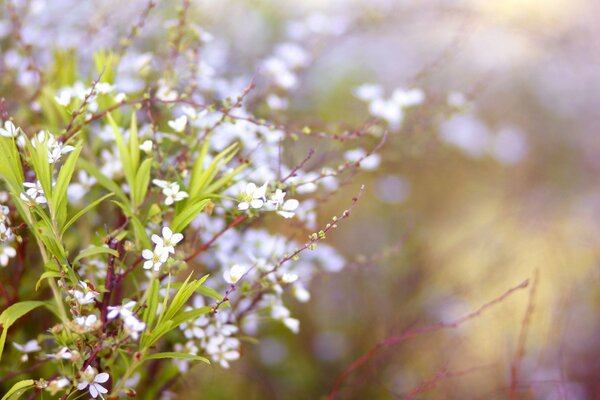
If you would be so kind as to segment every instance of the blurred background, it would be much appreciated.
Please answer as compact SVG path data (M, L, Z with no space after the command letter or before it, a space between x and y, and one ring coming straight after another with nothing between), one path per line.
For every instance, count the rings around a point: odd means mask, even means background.
M600 104L600 3L590 0L304 0L226 0L222 1L193 1L189 18L213 34L218 45L207 46L201 71L209 81L216 70L223 74L255 70L276 44L292 39L307 45L312 61L301 73L299 88L291 92L285 119L322 127L359 126L370 118L368 105L355 96L355 88L365 83L380 84L388 96L397 88L422 88L426 101L407 112L401 126L389 132L378 169L358 174L334 196L323 200L319 216L322 224L342 210L364 183L366 190L352 217L327 239L349 260L341 273L320 275L313 281L311 302L303 304L290 299L293 314L303 322L298 336L276 323L263 327L259 343L246 346L242 359L227 370L198 366L175 388L180 399L325 399L342 373L367 354L333 394L339 399L503 399L600 399L600 271L598 263L600 231L600 148L598 108ZM143 8L146 1L38 2L37 24L25 24L28 34L42 48L45 40L91 52L116 40ZM148 52L161 40L159 26L177 17L174 2L160 2L140 40ZM456 321L495 300L528 279L528 287L516 290L457 327L425 332L393 345L388 339L419 328ZM344 151L341 146L303 138L295 147L318 147L322 157ZM364 138L362 145L372 149L381 136ZM92 33L87 39L73 33L84 25Z

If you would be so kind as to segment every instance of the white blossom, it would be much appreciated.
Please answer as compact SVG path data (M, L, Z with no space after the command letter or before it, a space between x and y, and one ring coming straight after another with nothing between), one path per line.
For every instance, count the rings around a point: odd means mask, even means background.
M143 268L148 270L152 269L155 271L159 271L160 267L166 262L170 254L159 246L156 246L154 250L144 249L142 252L142 257L146 260L143 265Z
M47 203L46 197L40 181L39 180L34 183L32 182L24 182L23 184L26 189L25 192L20 194L20 198L30 205L32 201L38 204L43 204Z
M237 283L244 275L249 270L246 266L235 264L230 268L224 271L223 276L224 280L228 283L233 284Z
M168 121L168 124L174 131L179 132L183 132L187 124L188 120L187 115L183 115L177 118L178 119Z
M0 245L0 266L6 267L8 265L9 259L15 257L16 255L16 250L13 248L7 245Z
M105 383L110 379L109 374L105 372L99 373L92 367L89 365L83 373L80 381L76 388L79 390L84 390L87 388L90 394L94 399L99 396L103 399L105 398L101 395L108 392L108 390L100 384Z
M261 208L264 204L268 182L265 182L261 187L257 187L254 183L251 182L246 185L245 191L242 195L242 201L238 205L238 210L246 210L250 207L257 209Z
M20 129L14 125L12 121L5 121L3 129L0 123L0 135L9 138L18 136Z
M163 227L162 232L162 237L155 234L152 235L151 240L155 243L157 248L159 247L163 252L168 253L174 254L175 252L174 247L184 238L183 234L179 233L173 233L169 227Z
M162 188L162 193L166 196L165 201L165 205L171 205L176 202L180 201L190 196L187 192L180 190L179 184L175 182L169 182L162 180L154 179L153 182L158 187Z

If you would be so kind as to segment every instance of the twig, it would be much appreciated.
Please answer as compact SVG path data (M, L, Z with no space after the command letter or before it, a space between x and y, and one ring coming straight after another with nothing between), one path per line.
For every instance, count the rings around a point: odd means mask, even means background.
M332 400L336 398L337 393L349 375L361 367L373 357L382 349L396 345L410 338L427 333L434 332L446 329L455 329L465 323L477 317L489 308L499 303L517 291L528 287L529 283L529 278L516 286L508 290L500 296L482 306L475 311L464 316L452 322L448 323L441 322L425 327L407 331L400 335L389 337L377 344L361 357L357 359L348 367L341 372L336 378L333 387L328 396L328 400Z
M509 396L511 400L517 400L518 375L520 364L524 356L528 330L534 309L534 300L536 292L538 280L539 270L535 269L534 276L529 295L528 304L521 325L518 341L517 349L511 364L511 382Z

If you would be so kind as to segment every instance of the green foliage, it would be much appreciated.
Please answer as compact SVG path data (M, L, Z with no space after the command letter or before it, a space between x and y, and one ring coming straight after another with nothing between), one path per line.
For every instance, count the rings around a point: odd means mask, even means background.
M25 302L16 303L4 310L0 316L0 325L2 329L0 336L0 360L2 357L3 349L4 347L8 330L18 319L35 309L47 304L41 301L23 301Z

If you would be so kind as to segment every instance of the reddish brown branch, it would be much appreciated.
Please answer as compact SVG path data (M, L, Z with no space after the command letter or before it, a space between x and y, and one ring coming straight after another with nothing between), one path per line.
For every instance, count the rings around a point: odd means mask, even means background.
M365 354L356 360L336 377L333 387L328 396L328 400L333 400L344 382L352 373L360 368L378 353L382 349L396 345L410 338L427 333L434 332L446 329L455 329L465 323L479 316L489 308L501 302L518 290L528 287L529 283L529 278L518 285L508 290L500 296L478 308L477 310L449 323L442 322L416 329L407 331L397 336L391 336L376 345Z
M521 325L518 341L517 349L511 364L511 382L509 396L511 400L517 400L518 375L520 364L524 356L528 330L534 309L534 300L537 287L538 277L539 272L537 268L534 273L534 276L529 295L528 304Z

